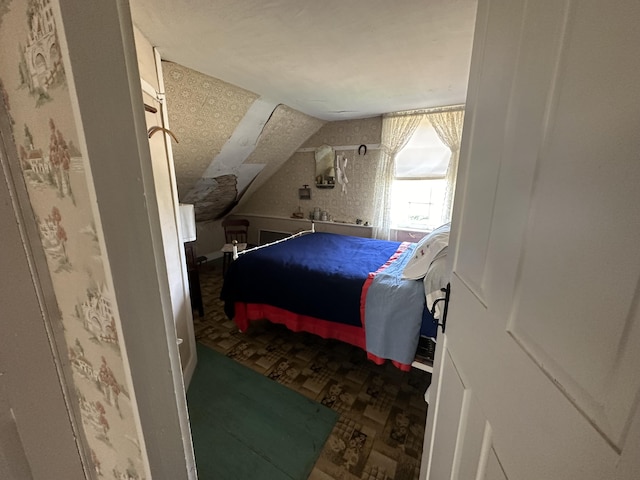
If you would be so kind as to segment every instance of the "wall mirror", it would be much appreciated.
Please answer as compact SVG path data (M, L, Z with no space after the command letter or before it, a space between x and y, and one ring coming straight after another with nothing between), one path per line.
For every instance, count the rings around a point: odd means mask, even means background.
M316 165L315 176L315 183L318 188L334 188L335 184L335 153L333 148L328 145L320 145L315 151L315 161Z

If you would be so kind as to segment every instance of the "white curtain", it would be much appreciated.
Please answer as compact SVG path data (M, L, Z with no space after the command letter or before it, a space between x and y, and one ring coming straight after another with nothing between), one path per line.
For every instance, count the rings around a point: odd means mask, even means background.
M400 112L402 113L384 115L382 120L381 144L379 165L375 187L375 196L376 206L374 215L375 237L386 241L390 238L391 212L390 198L391 188L395 172L395 156L407 143L417 128L424 114L417 112Z
M458 110L456 111L447 111L429 114L428 117L441 141L451 150L451 156L445 178L447 183L446 187L445 200L443 207L442 223L450 222L453 204L453 199L455 192L456 180L459 158L464 116L464 110Z

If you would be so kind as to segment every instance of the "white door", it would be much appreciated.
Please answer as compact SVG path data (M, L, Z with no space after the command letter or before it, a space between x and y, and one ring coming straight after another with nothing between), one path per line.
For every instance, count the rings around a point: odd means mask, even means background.
M638 311L640 271L640 59L640 4L637 0L599 1L570 1L480 0L476 29L451 242L454 253L451 298L446 334L439 337L425 440L422 479L598 479L640 479L640 315Z
M175 324L185 388L188 388L197 361L192 312L184 246L180 238L177 221L177 190L170 148L171 136L161 131L156 131L149 139L156 197L161 224L162 238L164 253L163 264L166 268L172 311ZM148 131L154 127L164 127L165 104L158 100L158 94L148 82L143 81L143 99L146 105L153 108L146 109L145 116Z

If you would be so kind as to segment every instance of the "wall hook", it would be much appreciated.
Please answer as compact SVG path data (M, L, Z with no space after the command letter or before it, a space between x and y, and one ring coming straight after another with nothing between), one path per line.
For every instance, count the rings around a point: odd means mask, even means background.
M176 143L180 143L179 142L175 135L170 130L163 127L157 126L153 126L155 127L150 127L148 131L148 136L150 139L152 135L159 131L162 131L170 135Z

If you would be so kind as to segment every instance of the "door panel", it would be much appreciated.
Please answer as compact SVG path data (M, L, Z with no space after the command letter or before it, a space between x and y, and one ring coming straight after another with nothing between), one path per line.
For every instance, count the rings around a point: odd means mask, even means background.
M459 448L454 468L454 479L476 479L486 456L486 445L490 445L491 437L491 427L480 407L475 396L471 390L466 390L465 401L466 407L463 411L467 413L460 422L464 425L464 430L460 430Z
M33 478L24 447L20 438L18 428L12 410L9 405L8 400L5 396L4 375L0 375L0 478L7 480L33 480Z
M637 133L625 136L623 132L638 129L638 113L630 111L628 98L640 95L639 87L613 88L620 78L637 78L637 62L620 62L620 45L627 41L631 26L615 18L617 10L573 9L571 21L559 49L553 82L553 106L545 117L545 134L537 161L537 175L531 196L533 200L519 262L521 268L507 328L550 378L559 383L567 394L614 445L621 449L624 428L634 407L634 400L640 389L640 378L619 367L639 363L640 352L627 346L638 344L637 317L638 281L640 277L640 251L637 247L637 223L620 220L637 218L637 194L630 196L640 181L640 172L634 165L640 143ZM592 27L610 20L621 27L596 36L592 35ZM585 98L589 98L591 114L576 115L584 109ZM541 304L552 306L545 315L540 315ZM586 132L599 132L586 142ZM571 228L564 228L570 218ZM596 59L597 69L590 68Z
M506 127L508 98L504 97L492 102L481 103L468 117L469 109L465 115L466 120L465 130L483 128L474 121L468 122L474 117L495 119L500 125L490 130L483 129L482 134L472 135L472 148L475 156L483 158L483 162L468 162L468 170L476 181L466 185L466 190L473 202L465 202L464 215L465 221L461 226L460 244L455 258L458 275L478 297L482 304L486 302L483 281L485 274L488 244L491 232L491 218L497 193L498 177L501 168L502 156L494 147L503 143ZM502 74L517 56L518 23L510 20L512 16L517 17L522 15L522 9L515 4L503 2L505 8L497 9L490 5L486 8L478 8L478 14L488 24L481 29L485 36L480 35L481 46L475 45L473 55L481 55L496 68L483 70L476 84L469 86L476 94L492 87L498 91L509 91L512 80L511 76ZM466 231L471 231L474 235L467 235Z
M640 57L632 53L640 41L636 21L640 16L640 3L626 0L611 5L604 2L480 0L452 230L453 270L447 334L438 340L443 369L434 368L435 405L430 405L425 456L434 466L453 457L453 474L459 467L460 478L591 479L615 478L622 470L640 472L640 458L626 450L638 446L638 399L640 395L640 368L638 294L640 279L640 213L640 161ZM427 479L452 478L445 469L425 468ZM478 477L471 477L473 457L480 447ZM482 446L477 447L481 418L486 418ZM487 50L505 43L500 56Z
M431 454L431 458L423 458L423 467L429 467L430 478L449 479L461 479L476 478L482 465L486 465L486 460L488 449L484 445L489 444L491 428L475 397L470 389L465 388L464 382L458 374L455 364L447 348L442 348L444 354L438 360L434 370L433 384L437 383L441 379L438 389L439 394L448 400L444 402L438 402L438 422L435 428L435 437L439 439Z
M463 409L464 403L464 386L456 371L449 355L446 351L443 358L442 374L443 382L440 387L440 394L448 400L440 404L438 415L438 423L435 427L435 435L439 442L435 444L431 463L431 478L451 479L454 468L454 458L457 452L458 433L464 413Z

